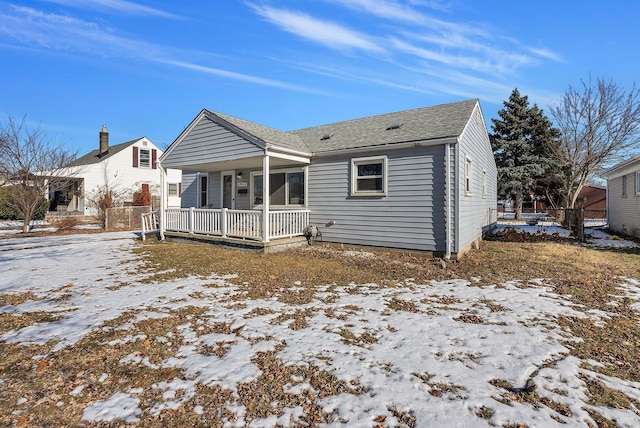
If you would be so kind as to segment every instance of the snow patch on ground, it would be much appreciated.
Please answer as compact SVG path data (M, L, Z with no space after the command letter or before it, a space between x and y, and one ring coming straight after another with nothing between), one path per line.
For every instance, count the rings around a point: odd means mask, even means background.
M19 314L37 311L56 312L61 318L1 334L0 340L10 343L37 344L58 341L52 352L75 344L88 334L130 310L138 311L137 320L163 318L171 311L190 306L206 308L205 323L230 323L237 334L199 334L201 324L189 321L179 328L180 347L175 355L153 364L138 355L128 355L119 364L182 369L183 377L156 383L151 388L160 392L157 403L141 403L142 389L123 390L84 409L84 421L138 423L144 412L154 415L189 404L196 394L197 385L217 385L236 394L239 383L255 381L262 372L252 359L259 352L280 350L277 355L285 365L318 366L348 384L366 388L361 395L346 393L323 398L320 403L326 411L335 413L335 422L327 426L372 426L374 418L384 414L389 427L404 423L391 414L390 408L412 413L419 426L487 427L520 422L532 427L581 426L591 419L586 409L594 408L623 427L637 426L638 416L631 410L589 406L583 377L596 379L640 401L640 383L606 377L584 368L586 363L568 355L567 341L576 340L554 320L560 315L606 320L605 313L586 313L552 290L542 278L532 287L518 280L484 287L463 280L433 281L422 285L408 280L391 289L372 284L341 287L318 287L317 299L303 305L291 306L274 299L243 300L243 306L229 304L231 297L242 293L224 277L190 278L151 284L142 283L141 263L129 250L137 244L133 232L112 233L26 239L7 239L0 241L0 293L33 293L37 299L0 308L0 313ZM568 406L573 416L563 416L545 406L537 408L525 403L496 401L506 390L494 385L496 380L503 380L520 389L534 382L538 395ZM284 408L282 415L251 420L251 427L289 426L302 417L302 407ZM308 310L307 326L296 331L276 318L302 310ZM640 279L620 277L620 295L633 300L640 297ZM236 416L235 422L227 420L226 426L245 426L246 409L232 399L225 408ZM282 387L286 393L301 394L313 388L307 379L297 378ZM130 334L120 341L157 341L163 344L179 338ZM198 352L202 347L225 343L224 357ZM392 302L406 301L414 303L414 311L394 309ZM477 416L487 407L494 412L486 420ZM71 395L80 396L87 383L72 390ZM548 232L555 233L555 225L538 225ZM130 329L131 322L109 328ZM192 411L201 414L203 407L194 405ZM104 382L110 375L104 372L98 382Z

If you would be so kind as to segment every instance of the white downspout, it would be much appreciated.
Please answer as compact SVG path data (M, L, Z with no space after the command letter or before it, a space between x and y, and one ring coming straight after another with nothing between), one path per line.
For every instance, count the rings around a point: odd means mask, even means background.
M449 260L451 257L451 249L452 229L451 225L452 213L452 205L451 201L452 195L451 164L451 158L450 153L451 147L451 143L445 143L445 169L446 173L445 182L446 193L445 204L446 218L445 222L446 234L446 245L445 260Z
M270 192L270 182L269 178L270 172L269 159L269 155L265 154L263 161L263 242L269 242L269 233L270 235L269 226Z
M159 229L160 241L165 239L164 231L165 233L165 225L167 202L166 169L162 166L160 161L156 162L161 174L160 189L160 200L159 225Z

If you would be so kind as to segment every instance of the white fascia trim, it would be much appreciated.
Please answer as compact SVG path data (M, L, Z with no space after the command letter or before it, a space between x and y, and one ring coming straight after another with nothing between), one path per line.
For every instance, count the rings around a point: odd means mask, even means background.
M290 154L282 153L275 152L268 149L265 152L265 156L270 156L275 158L284 159L297 163L310 164L310 156L299 156Z

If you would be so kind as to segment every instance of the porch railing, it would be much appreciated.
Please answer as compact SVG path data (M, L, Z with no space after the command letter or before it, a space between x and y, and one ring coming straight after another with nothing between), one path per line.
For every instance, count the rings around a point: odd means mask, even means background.
M165 230L186 233L257 240L263 240L263 211L245 210L215 209L184 208L180 209L171 208L165 210ZM285 211L269 211L269 239L277 239L303 235L305 227L309 224L309 210L289 210Z
M147 234L154 233L158 232L158 222L157 211L150 211L152 212L142 213L141 216L141 239L144 241Z

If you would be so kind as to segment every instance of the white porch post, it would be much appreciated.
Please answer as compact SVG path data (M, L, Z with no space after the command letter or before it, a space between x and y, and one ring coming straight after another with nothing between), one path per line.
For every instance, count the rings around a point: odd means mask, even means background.
M263 242L269 242L269 215L270 195L270 191L269 168L270 170L269 161L269 155L265 154L263 161Z
M161 174L160 187L159 227L159 231L160 239L163 240L165 239L165 234L164 236L166 221L166 209L168 205L167 202L167 191L166 180L167 176L166 169L162 166L160 161L156 162Z

